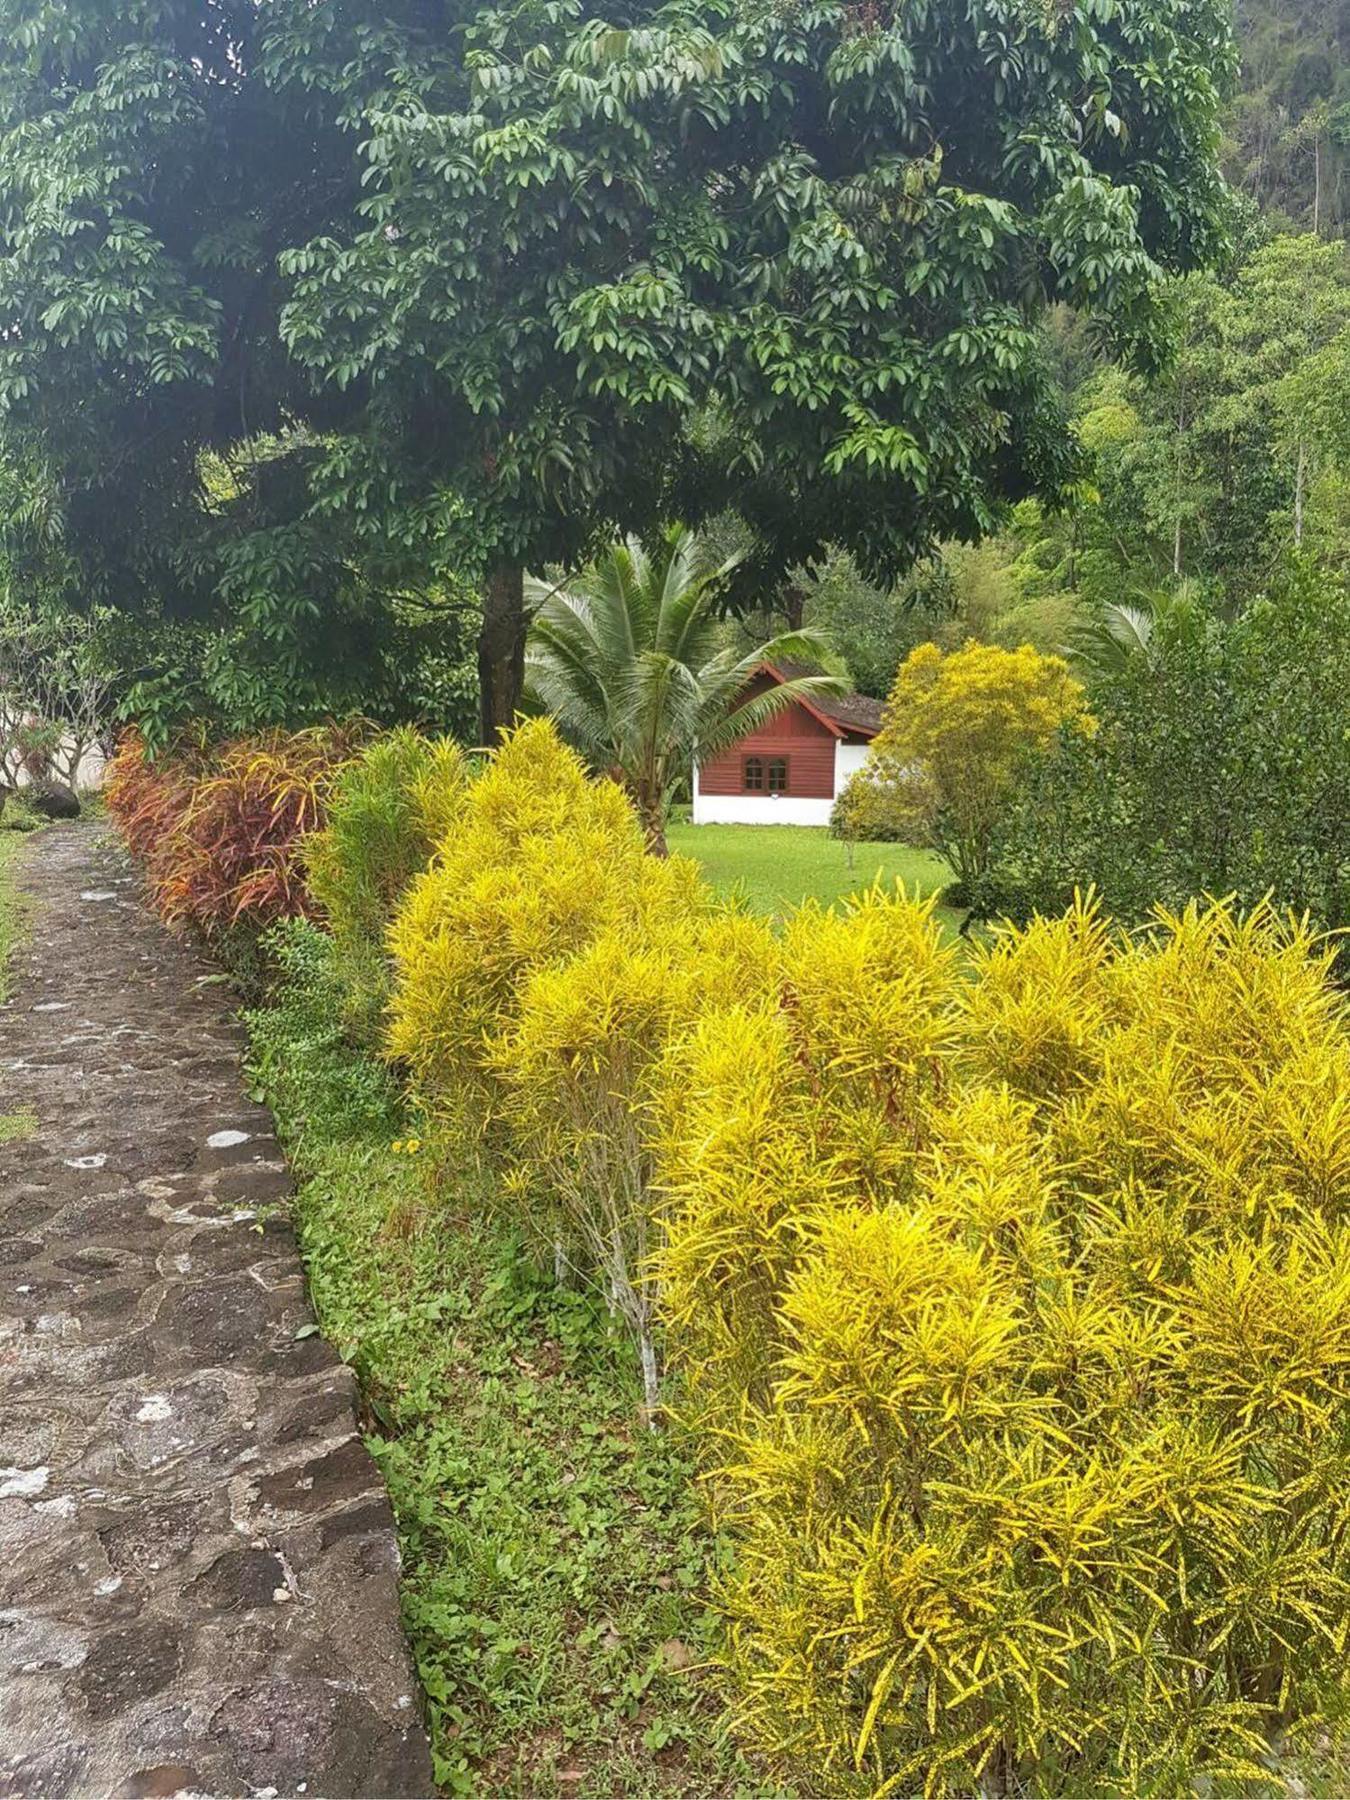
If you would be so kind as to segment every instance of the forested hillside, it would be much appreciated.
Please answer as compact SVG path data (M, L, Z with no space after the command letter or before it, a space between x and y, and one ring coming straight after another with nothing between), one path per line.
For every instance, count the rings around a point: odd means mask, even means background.
M1350 569L1350 213L1350 0L1236 0L1242 72L1226 113L1223 160L1235 198L1230 252L1216 267L1164 283L1172 318L1172 355L1159 367L1134 367L1109 355L1081 319L1055 308L1042 337L1079 455L1077 474L1054 504L1030 498L1013 507L1004 526L978 545L950 542L919 562L897 591L868 587L845 555L836 555L802 574L800 616L835 635L861 687L883 696L907 650L930 638L950 647L970 635L1009 646L1029 641L1045 651L1063 650L1100 632L1104 609L1126 606L1139 616L1139 631L1179 583L1201 609L1228 620L1283 579L1295 555L1339 576Z
M1236 0L1243 66L1241 93L1233 109L1226 160L1230 180L1282 228L1344 233L1350 214L1350 69L1346 68L1350 38L1350 0Z

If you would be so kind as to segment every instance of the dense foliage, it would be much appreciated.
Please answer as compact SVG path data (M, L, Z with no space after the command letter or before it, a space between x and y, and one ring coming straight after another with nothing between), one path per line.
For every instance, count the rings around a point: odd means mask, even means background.
M779 934L715 901L685 863L651 858L620 787L592 779L544 721L523 726L467 784L455 763L431 861L396 901L390 1053L420 1096L419 1167L459 1195L469 1166L492 1175L491 1215L535 1244L561 1280L595 1286L640 1345L648 1414L660 1398L686 1418L716 1512L736 1546L719 1595L729 1628L722 1656L742 1731L812 1791L1188 1791L1199 1782L1262 1780L1273 1746L1304 1742L1343 1704L1350 1259L1340 1216L1350 1195L1350 1041L1326 946L1267 907L1192 906L1126 938L1088 904L960 952L925 906L877 889L839 912L803 907ZM348 776L349 823L417 748L403 741ZM327 1032L339 1030L344 957L309 934L303 956L324 959ZM351 829L329 839L329 880L357 878L368 849ZM186 787L209 794L220 779L206 758ZM350 1104L381 1106L373 1071Z
M897 840L935 851L946 859L965 897L981 892L989 876L996 843L1029 772L1061 733L1080 736L1092 729L1081 686L1061 658L1044 656L1028 646L1012 651L971 641L947 655L930 643L913 650L899 671L867 763L851 777L835 806L831 826L838 835L861 840Z
M174 754L152 757L138 734L129 734L120 744L109 773L106 803L131 847L143 860L151 899L165 921L221 940L237 929L255 936L282 918L306 915L314 906L305 878L305 841L324 824L327 801L337 775L360 741L360 728L327 728L233 740L217 747L189 740Z
M559 6L224 4L6 0L0 11L0 223L8 249L0 273L0 453L5 521L25 578L161 619L210 618L255 689L250 721L338 706L330 685L454 577L481 584L481 730L509 721L519 690L524 632L522 566L575 560L599 534L739 507L756 531L760 579L838 540L889 572L941 534L985 530L1005 494L1060 492L1069 464L1035 320L1048 298L1082 309L1146 361L1163 347L1156 276L1214 261L1227 233L1217 162L1221 103L1235 70L1222 0L1131 0L1122 8L921 5L894 17L830 0L798 12L736 12L689 0L643 5L610 22Z
M305 885L333 941L342 973L342 1019L350 1035L372 1046L379 1039L390 986L385 934L406 889L425 868L450 825L469 775L462 753L452 739L429 740L407 727L376 739L338 772L327 798L324 827L307 835L303 848Z
M1242 88L1230 116L1223 160L1231 180L1282 226L1344 236L1347 219L1347 174L1350 170L1350 83L1345 56L1350 44L1350 11L1342 0L1236 0L1237 25L1242 46Z
M1101 725L1094 737L1067 736L1055 755L1030 773L998 848L988 902L993 911L1059 910L1076 888L1094 884L1121 919L1141 919L1158 900L1177 907L1196 894L1236 894L1249 906L1268 893L1326 926L1350 925L1345 846L1350 835L1350 750L1344 720L1350 670L1350 592L1344 582L1306 570L1233 619L1224 619L1195 596L1155 612L1146 644L1095 676L1091 703Z
M876 896L848 918L801 924L763 997L714 1010L669 1055L660 1176L672 1192L666 1300L718 1470L715 1492L740 1549L725 1592L742 1720L758 1742L803 1764L810 1792L1186 1792L1217 1778L1266 1784L1274 1734L1307 1732L1341 1696L1346 1583L1343 1450L1350 1334L1350 1249L1341 1219L1350 1178L1350 1042L1323 948L1269 914L1191 909L1136 941L1117 940L1089 910L996 938L965 978L921 910Z

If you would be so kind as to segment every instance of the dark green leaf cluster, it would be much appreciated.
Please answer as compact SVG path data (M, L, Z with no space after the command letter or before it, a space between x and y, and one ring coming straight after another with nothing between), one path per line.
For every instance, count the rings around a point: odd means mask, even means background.
M432 390L461 491L478 502L503 548L524 558L572 553L597 512L620 519L650 508L657 475L687 518L733 497L784 556L806 556L829 538L855 546L873 567L898 567L936 535L986 530L1006 492L1062 485L1067 464L1031 319L1048 296L1102 316L1121 340L1147 351L1159 330L1151 292L1161 268L1210 261L1222 244L1224 208L1214 163L1221 96L1233 70L1223 7L1208 4L1049 8L997 0L962 9L926 3L898 12L839 3L733 8L684 1L631 12L625 27L550 1L483 11L465 28L462 53L393 81L364 108L364 196L355 230L318 237L282 257L293 287L282 328L296 354L341 388L363 383L404 418L410 392ZM723 427L699 454L680 435L690 409L714 404Z
M1075 889L1096 885L1108 910L1123 920L1142 919L1159 902L1176 908L1197 894L1234 895L1247 907L1268 895L1330 929L1350 926L1350 745L1345 728L1345 693L1350 690L1350 588L1307 567L1230 623L1195 597L1159 611L1147 646L1098 678L1090 697L1101 724L1094 738L1065 737L1060 749L1028 782L1015 820L1001 845L986 908L1022 916L1056 910Z
M873 575L895 572L941 535L980 535L1012 495L1062 492L1073 461L1034 324L1047 299L1068 302L1145 362L1163 347L1153 289L1160 271L1210 263L1223 247L1227 206L1217 167L1220 112L1234 62L1225 0L973 0L960 7L932 0L627 0L603 17L576 0L460 5L448 0L271 0L0 0L0 433L5 465L24 470L24 500L0 508L17 566L71 598L230 626L302 712L315 654L355 608L382 634L394 595L504 563L568 561L615 532L739 509L758 535L761 580L839 542Z

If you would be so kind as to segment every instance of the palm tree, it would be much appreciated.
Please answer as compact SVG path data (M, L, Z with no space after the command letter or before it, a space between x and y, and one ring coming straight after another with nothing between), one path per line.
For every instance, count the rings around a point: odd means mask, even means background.
M697 534L678 524L666 530L652 555L634 536L613 545L569 586L529 585L535 609L526 651L525 689L529 702L554 716L565 734L597 768L611 772L628 790L653 853L666 855L665 823L671 791L692 758L709 759L800 697L830 695L848 688L841 666L823 636L807 629L783 634L746 653L727 645L728 632L715 610L720 589L737 558L710 569ZM788 679L761 694L746 692L760 664L782 660L808 662L823 672Z
M1066 652L1102 676L1117 674L1138 657L1152 660L1156 652L1155 638L1159 626L1194 616L1198 595L1192 583L1182 581L1173 589L1137 589L1134 602L1115 602L1103 604L1096 616L1077 630Z

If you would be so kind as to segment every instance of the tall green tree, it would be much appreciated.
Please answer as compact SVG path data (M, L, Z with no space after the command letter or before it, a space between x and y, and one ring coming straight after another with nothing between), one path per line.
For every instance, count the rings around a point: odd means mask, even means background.
M280 339L280 250L350 216L360 197L351 139L330 99L263 71L272 11L245 0L3 0L0 16L0 510L9 576L20 591L77 606L110 605L124 620L125 665L143 672L132 697L152 727L191 705L241 725L368 703L373 711L431 705L440 724L456 722L460 699L426 690L458 682L464 607L439 551L448 502L402 493L364 427L360 396L316 387Z
M284 259L295 285L283 328L297 355L340 386L367 383L376 410L419 427L421 453L466 500L493 552L484 665L485 730L510 708L521 635L520 568L574 555L597 521L646 524L656 491L685 518L734 504L768 546L758 574L802 563L831 540L854 550L868 573L890 576L939 536L987 530L1006 494L1057 489L1065 474L1063 442L1032 320L1048 297L1094 312L1133 348L1157 349L1152 289L1161 268L1208 262L1221 242L1223 207L1215 160L1221 97L1234 65L1222 0L1044 7L1019 0L905 6L742 7L686 0L596 18L558 0L527 0L481 12L430 61L405 65L360 108L367 185L354 230L318 239ZM326 28L310 8L299 15L293 57L305 63Z
M523 568L576 557L613 530L738 505L764 545L760 576L842 542L873 576L893 573L938 536L986 530L1004 497L1061 486L1066 456L1033 319L1048 298L1085 310L1145 359L1160 347L1153 291L1160 270L1208 263L1221 244L1225 206L1216 164L1220 104L1234 67L1225 0L976 1L738 7L716 0L631 1L604 18L570 0L472 7L441 0L271 0L0 0L0 233L0 405L6 444L51 484L50 512L105 587L236 612L240 603L210 547L247 565L247 602L283 658L323 647L293 621L374 602L412 566L481 568L485 612L479 651L485 735L510 715L523 667ZM282 449L227 506L203 498L202 458L261 435ZM334 444L362 465L359 480L334 475Z

